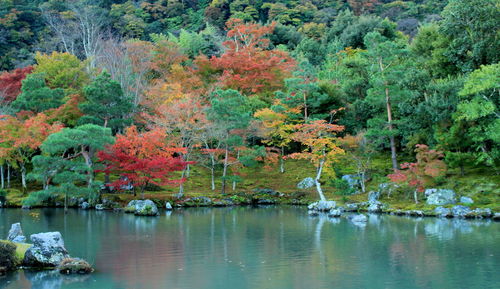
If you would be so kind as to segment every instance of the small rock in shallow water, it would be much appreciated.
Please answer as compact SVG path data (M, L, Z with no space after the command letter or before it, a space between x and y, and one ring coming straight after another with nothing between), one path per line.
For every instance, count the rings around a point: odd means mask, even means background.
M172 210L173 208L171 204L169 203L171 202L166 202L165 206L166 210Z
M84 260L77 258L67 258L63 260L62 260L61 264L57 268L61 274L88 274L94 271L92 267L89 263Z
M493 218L492 216L493 220L499 221L497 220L500 220L500 213L494 213Z
M481 218L485 217L487 218L492 216L492 212L491 209L487 208L477 208L471 212L477 218Z
M9 230L7 240L18 243L24 243L26 240L26 238L23 233L20 223L15 223L11 225L11 229Z
M434 209L435 214L439 217L448 217L450 215L451 211L450 209L440 206Z
M343 214L343 210L340 206L339 208L333 209L329 211L328 216L331 217L339 217Z
M467 204L472 204L475 202L471 199L473 198L467 197L462 196L460 199L460 203Z
M135 209L134 214L138 216L156 216L159 214L158 209L154 202L148 199L146 200L136 200L130 201L127 207L134 207Z
M85 202L82 202L80 206L82 208L80 209L86 210L90 208L90 204L89 203L84 201Z
M368 212L373 213L381 212L382 208L382 203L377 201L370 203L369 204L368 209L367 207Z
M103 204L96 204L95 207L96 210L104 210L105 208Z
M308 206L308 210L323 212L327 212L336 207L336 202L334 201L320 201L312 203Z
M451 212L452 210L452 215L455 217L464 217L471 212L470 208L466 206L457 205L457 206L452 207Z

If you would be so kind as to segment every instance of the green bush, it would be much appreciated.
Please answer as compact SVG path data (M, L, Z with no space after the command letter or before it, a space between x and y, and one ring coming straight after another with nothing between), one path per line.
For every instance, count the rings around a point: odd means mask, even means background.
M336 195L345 196L354 194L356 191L355 189L351 187L347 181L342 179L336 179L332 181L333 185L336 189L335 193Z

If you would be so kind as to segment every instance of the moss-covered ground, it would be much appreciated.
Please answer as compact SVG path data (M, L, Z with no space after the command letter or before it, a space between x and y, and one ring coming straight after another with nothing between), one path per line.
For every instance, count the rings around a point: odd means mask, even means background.
M268 169L261 166L243 168L240 172L241 182L237 183L235 191L229 182L225 196L220 194L221 180L220 175L216 176L216 189L212 191L210 187L210 171L200 166L191 166L189 177L184 185L184 193L186 197L198 197L203 196L218 199L226 198L238 194L250 194L256 189L270 189L281 192L287 196L294 194L300 194L306 203L318 198L314 188L302 190L297 188L297 183L306 177L314 177L315 169L309 162L297 160L287 160L285 173L280 173L277 167ZM448 170L447 175L436 180L432 187L452 189L456 192L458 199L461 195L470 197L475 201L471 208L486 207L500 213L500 175L496 174L491 168L468 168L465 175L461 175L459 170ZM390 160L385 157L381 157L373 159L371 172L366 187L366 192L361 194L346 195L336 186L333 175L326 175L322 180L322 187L328 199L335 200L341 204L349 202L362 202L367 200L367 195L369 191L377 190L380 183L388 182L386 175L390 173ZM391 208L398 209L429 210L433 208L428 206L422 201L415 205L413 198L413 192L408 189L402 188L388 195L381 195L381 201L389 204ZM145 191L145 197L160 201L173 200L178 190L177 186L165 186L161 187L152 187ZM7 201L10 206L21 206L23 200L30 192L21 192L19 183L13 182L13 188L7 190ZM131 193L114 193L102 195L103 197L124 204L133 199L140 197L139 192L136 197ZM356 173L355 168L352 163L336 164L335 171L337 176ZM30 184L29 191L35 191L41 189L35 184ZM101 174L96 179L104 179Z

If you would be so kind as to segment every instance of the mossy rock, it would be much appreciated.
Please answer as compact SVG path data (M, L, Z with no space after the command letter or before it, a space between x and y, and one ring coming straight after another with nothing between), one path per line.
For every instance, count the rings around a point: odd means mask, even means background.
M3 267L2 272L11 271L15 270L20 263L20 259L18 257L16 253L16 249L17 247L15 243L8 241L0 240L0 267Z
M88 274L93 272L94 270L90 264L84 260L77 258L65 258L57 268L61 274Z

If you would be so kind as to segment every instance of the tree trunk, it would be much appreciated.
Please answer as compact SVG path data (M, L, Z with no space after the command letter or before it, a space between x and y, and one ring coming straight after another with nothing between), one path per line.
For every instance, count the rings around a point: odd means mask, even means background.
M212 191L216 190L215 189L215 161L213 157L211 157L211 187Z
M365 193L366 188L365 187L365 173L364 171L359 174L361 179L360 178L360 182L361 188L363 193Z
M385 90L386 102L386 106L388 121L388 127L390 134L389 138L390 138L391 155L393 171L397 171L398 169L397 157L396 152L395 139L393 133L392 135L393 130L392 117L392 110L389 91L388 84L386 81L384 84L386 86ZM379 67L381 72L385 71L384 70L384 67L382 63L382 59L380 56L379 61Z
M190 176L190 167L189 163L186 167L186 178L189 178Z
M1 165L0 166L0 177L1 185L1 189L4 189L4 168L3 164Z
M22 162L21 167L21 174L22 184L23 190L26 190L27 189L26 180L26 169L24 164Z
M179 198L179 199L183 197L183 191L184 191L183 187L183 183L182 181L179 185L179 189L178 191L177 198ZM182 172L181 179L184 179L186 171L186 167Z
M321 178L322 171L324 164L325 160L321 160L318 167L317 174L315 180L316 188L319 195L321 201L325 201L326 199L321 188L320 178Z
M284 158L284 147L281 147L281 151L280 166L280 173L284 173L285 172L284 161L285 161Z
M7 188L10 188L10 177L11 175L10 164L7 164Z
M228 163L228 156L229 152L228 151L228 146L226 141L225 151L225 155L223 169L222 182L222 186L221 193L223 194L225 193L226 185L226 179Z
M418 193L416 189L414 192L414 199L416 204L418 204Z

